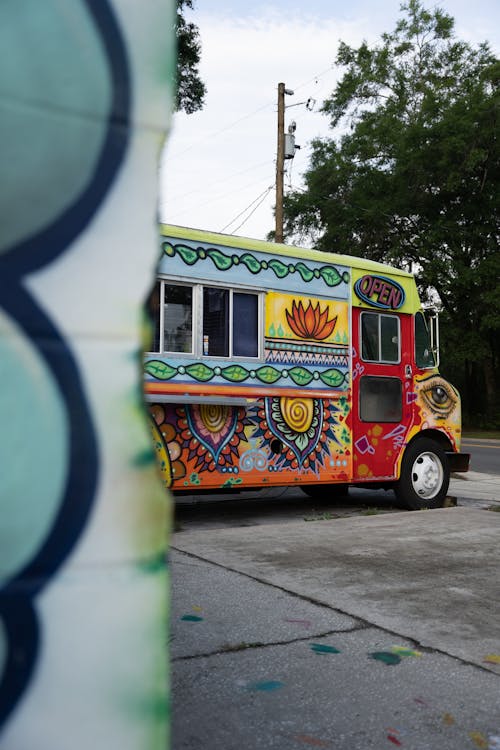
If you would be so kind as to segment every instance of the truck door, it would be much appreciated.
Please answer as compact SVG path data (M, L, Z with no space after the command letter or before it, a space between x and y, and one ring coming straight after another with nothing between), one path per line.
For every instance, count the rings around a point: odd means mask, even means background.
M352 313L353 366L352 374L353 402L353 480L370 482L377 479L396 478L397 463L411 419L412 388L411 343L411 315L363 308L353 306Z

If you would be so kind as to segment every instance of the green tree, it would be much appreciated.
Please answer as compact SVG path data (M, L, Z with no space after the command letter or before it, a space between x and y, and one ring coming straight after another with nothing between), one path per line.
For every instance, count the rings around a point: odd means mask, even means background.
M401 17L392 33L383 34L379 45L370 47L364 42L357 50L341 42L336 63L345 70L331 97L322 106L336 135L313 142L311 161L305 176L306 191L293 191L284 199L285 235L299 241L310 241L319 249L359 255L401 266L414 271L424 298L438 300L442 308L443 370L462 389L465 419L471 422L478 413L491 427L500 421L497 383L500 366L500 293L499 282L500 192L499 103L500 63L486 43L474 47L454 37L454 20L441 9L426 10L419 0L411 0L401 6Z
M185 8L193 9L193 0L177 0L177 17L176 26L177 48L177 93L176 108L190 114L203 107L206 88L199 75L199 66L201 51L201 45L198 28L194 23L185 21Z

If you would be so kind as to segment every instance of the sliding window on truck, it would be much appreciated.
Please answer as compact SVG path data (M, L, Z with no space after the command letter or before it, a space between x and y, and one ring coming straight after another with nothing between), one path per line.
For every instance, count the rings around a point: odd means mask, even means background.
M199 357L245 358L262 359L261 323L262 319L263 293L232 289L217 286L193 285L175 283L159 279L150 297L148 305L154 328L153 346L151 350L159 353L168 352Z

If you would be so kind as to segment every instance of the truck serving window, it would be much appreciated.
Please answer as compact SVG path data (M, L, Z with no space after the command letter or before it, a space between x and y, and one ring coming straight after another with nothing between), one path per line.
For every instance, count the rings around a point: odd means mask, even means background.
M147 306L153 327L153 336L151 351L157 352L172 351L187 353L193 352L193 290L191 286L170 284L159 280L152 291L148 301Z
M367 361L389 363L398 363L400 360L400 329L399 318L394 315L390 315L368 312L361 313L361 355L363 360Z
M164 284L164 296L163 300L164 310L163 320L164 348L165 351L176 351L186 353L192 352L193 335L192 330L193 321L192 308L192 289L187 286L175 286Z
M219 287L210 287L197 284L179 284L159 279L150 296L147 307L153 324L153 338L151 351L159 353L168 352L198 356L259 358L261 349L259 333L261 316L261 293L253 293Z
M258 333L259 307L257 294L237 292L235 290L205 287L203 291L203 354L208 356L239 357L247 357L254 358L259 356L259 340Z

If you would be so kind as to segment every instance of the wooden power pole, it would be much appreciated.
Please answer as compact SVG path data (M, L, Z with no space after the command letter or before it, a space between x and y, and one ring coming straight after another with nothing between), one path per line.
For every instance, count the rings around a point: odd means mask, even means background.
M284 102L285 92L285 83L278 83L278 111L277 134L276 182L275 230L275 242L279 243L283 243L283 205L284 183L284 122L285 106Z

